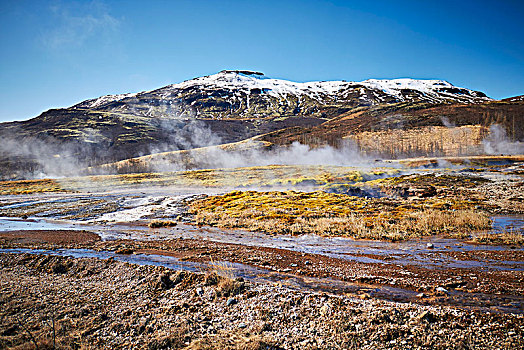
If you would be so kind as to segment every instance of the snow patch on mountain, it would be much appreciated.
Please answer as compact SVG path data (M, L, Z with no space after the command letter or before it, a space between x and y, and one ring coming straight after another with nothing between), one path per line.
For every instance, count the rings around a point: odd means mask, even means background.
M123 99L137 96L140 93L125 93L127 94L106 95L98 98L87 100L73 106L73 108L95 108L108 103L123 100Z
M285 80L268 78L257 72L253 74L240 73L236 71L223 71L213 75L202 77L171 85L164 89L185 89L193 87L199 87L203 89L221 89L241 91L248 93L259 90L267 94L280 97L286 95L307 95L311 97L326 96L335 97L348 90L360 88L363 86L371 90L377 90L394 97L400 101L412 100L406 92L414 91L435 100L458 99L464 101L473 102L481 100L487 101L491 100L482 93L455 86L445 80L418 80L409 78L385 80L371 79L360 82L332 81L319 81L299 83Z
M196 78L148 92L114 95L107 95L96 99L88 100L74 106L76 108L96 108L112 102L120 101L127 98L155 93L160 99L167 99L189 89L197 89L204 95L211 96L212 92L219 90L227 90L230 98L241 98L246 95L256 94L282 98L291 95L300 98L306 96L322 103L332 100L344 99L349 93L358 92L359 100L373 100L383 101L388 98L398 102L422 99L432 102L449 102L476 103L493 100L483 94L483 93L455 86L445 80L421 80L405 78L401 79L369 79L361 82L341 81L329 81L295 82L286 80L269 78L258 72L239 70L226 70L212 75Z

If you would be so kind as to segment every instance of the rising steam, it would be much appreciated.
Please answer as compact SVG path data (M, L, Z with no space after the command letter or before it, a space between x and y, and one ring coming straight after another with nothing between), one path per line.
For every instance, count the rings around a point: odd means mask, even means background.
M249 140L224 145L220 137L209 128L204 122L192 119L168 118L153 118L164 137L162 142L152 143L143 151L144 156L114 163L118 158L118 154L114 154L107 137L102 136L97 129L78 130L79 136L75 142L61 142L50 137L17 139L4 135L0 147L0 158L9 159L8 164L25 163L30 164L20 172L3 174L4 178L31 178L58 177L91 174L107 174L127 172L155 172L210 168L224 168L271 165L333 165L346 166L371 164L372 160L362 155L357 145L349 140L344 140L341 147L335 148L327 145L318 147L313 147L296 142L288 146L274 146L254 138ZM511 140L501 125L491 125L488 136L483 140L478 153L491 154L524 154L524 142ZM443 116L442 123L450 129L456 126ZM9 166L3 166L3 170L9 172Z
M488 136L483 140L483 144L484 150L486 154L495 155L500 155L524 154L524 142L518 141L512 141L508 136L506 132L505 128L497 124L495 124L490 127L490 131Z

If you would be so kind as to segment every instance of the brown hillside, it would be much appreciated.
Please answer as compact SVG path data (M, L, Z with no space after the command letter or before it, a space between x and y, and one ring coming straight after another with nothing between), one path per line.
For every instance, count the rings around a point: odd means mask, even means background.
M354 110L317 126L309 127L295 127L265 135L264 140L281 145L289 144L296 141L314 146L324 144L339 146L342 139L351 139L357 142L362 150L385 156L395 157L405 155L455 155L476 154L480 152L479 145L490 133L489 127L495 124L502 126L506 133L507 141L512 142L524 139L524 101L519 100L514 102L498 101L475 105L453 104L432 105L422 104L399 104L377 107L366 110Z

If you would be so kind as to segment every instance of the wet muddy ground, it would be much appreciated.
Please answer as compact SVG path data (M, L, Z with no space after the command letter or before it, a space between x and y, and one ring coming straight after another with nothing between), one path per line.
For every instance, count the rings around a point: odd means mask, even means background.
M524 313L524 251L496 249L467 251L426 249L415 260L413 255L396 256L384 254L374 254L353 252L344 256L333 257L328 254L316 254L281 248L253 246L183 238L158 241L114 240L102 241L95 235L82 231L12 231L0 233L0 241L4 248L21 248L44 249L78 248L94 250L94 255L67 252L63 254L91 257L96 256L96 252L110 252L129 262L135 257L142 263L151 262L154 266L157 255L174 257L181 261L200 263L204 270L217 261L240 264L232 266L233 273L247 278L277 283L304 290L319 290L340 295L351 295L363 298L374 298L431 305L452 305L460 307L505 312Z

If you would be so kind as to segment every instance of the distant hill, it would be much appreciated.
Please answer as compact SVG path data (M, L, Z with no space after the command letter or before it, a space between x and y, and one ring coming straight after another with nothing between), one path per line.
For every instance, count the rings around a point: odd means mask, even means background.
M314 145L326 143L337 145L341 139L351 138L361 146L364 151L393 157L411 153L419 155L425 152L431 155L451 151L436 144L431 148L412 145L399 149L383 146L385 134L393 129L406 131L435 126L473 126L477 143L488 135L490 125L498 123L504 125L506 134L514 141L522 139L523 104L522 97L500 101L494 101L481 92L455 86L445 81L405 79L381 80L372 79L360 82L328 81L299 83L269 78L258 72L226 70L213 75L197 78L151 91L118 95L110 95L84 101L67 108L49 110L30 120L0 124L0 177L5 178L37 176L41 173L59 175L83 168L156 153L176 151L238 142L258 135L260 140L271 144L286 145L293 141ZM470 146L458 152L480 152ZM377 147L372 147L374 137L378 140Z

